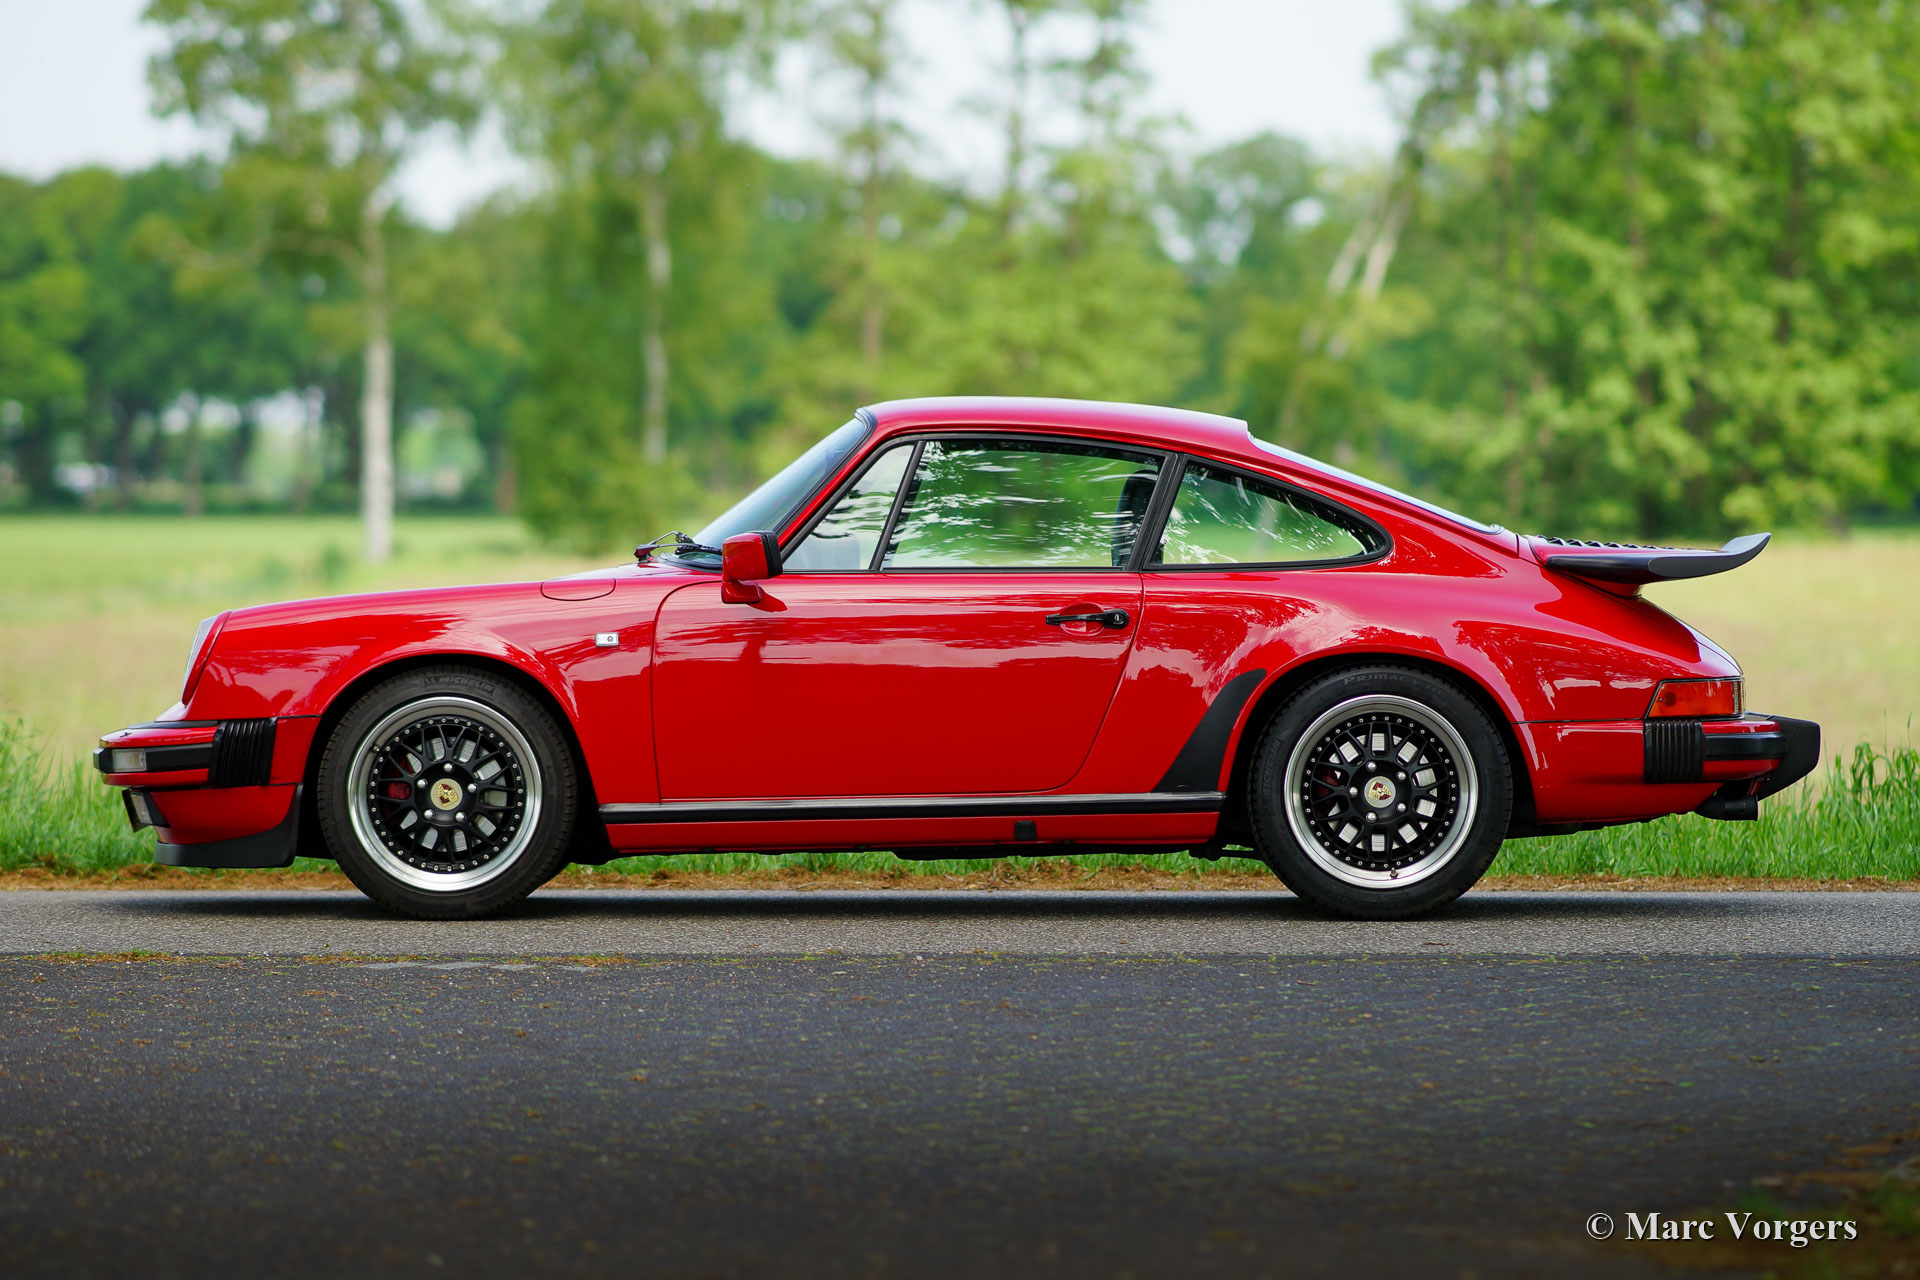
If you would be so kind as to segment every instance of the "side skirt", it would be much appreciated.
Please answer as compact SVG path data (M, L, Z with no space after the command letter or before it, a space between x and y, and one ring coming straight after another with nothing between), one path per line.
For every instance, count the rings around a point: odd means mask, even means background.
M838 798L738 801L702 801L600 805L601 820L610 825L968 818L1033 818L1053 816L1108 816L1218 813L1225 797L1218 791L1174 793L968 797Z

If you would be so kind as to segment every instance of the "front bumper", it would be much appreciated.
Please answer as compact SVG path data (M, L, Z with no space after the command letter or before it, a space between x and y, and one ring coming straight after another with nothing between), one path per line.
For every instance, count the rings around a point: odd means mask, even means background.
M228 868L289 866L298 846L302 770L315 722L306 716L293 718L210 721L155 721L104 736L93 760L107 784L127 788L122 797L130 823L136 831L151 826L157 830L156 862L166 865Z
M1799 781L1817 766L1820 754L1820 729L1816 723L1779 716L1750 714L1722 719L1654 719L1646 721L1644 733L1644 772L1647 783L1682 783L1719 782L1723 785L1694 810L1704 816L1727 820L1757 819L1759 801Z
M272 718L216 721L161 721L130 727L104 737L92 760L111 786L203 786L219 788L268 785L273 771L278 721Z

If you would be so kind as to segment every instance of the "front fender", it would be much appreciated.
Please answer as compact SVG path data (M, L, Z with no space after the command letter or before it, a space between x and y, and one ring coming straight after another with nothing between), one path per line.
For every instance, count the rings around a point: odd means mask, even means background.
M622 580L613 592L588 600L557 600L542 594L539 583L306 602L235 611L222 631L181 718L192 720L282 718L316 725L357 682L398 664L430 660L478 659L506 666L541 686L570 723L598 797L606 801L657 800L648 681L653 623L662 590L646 580ZM608 633L618 638L611 646L595 640Z

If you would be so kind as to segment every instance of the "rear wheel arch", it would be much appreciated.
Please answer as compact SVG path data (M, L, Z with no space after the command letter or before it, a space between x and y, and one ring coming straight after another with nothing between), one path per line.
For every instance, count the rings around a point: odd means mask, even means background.
M1232 761L1220 835L1225 841L1244 844L1252 837L1252 825L1248 807L1248 778L1254 755L1267 725L1299 691L1327 676L1351 668L1395 665L1444 681L1474 701L1500 734L1509 756L1513 790L1513 822L1516 827L1532 823L1534 807L1530 768L1510 715L1479 680L1459 668L1439 661L1392 652L1343 652L1298 663L1272 680L1250 703L1240 725Z
M572 861L602 863L615 856L598 813L598 803L588 765L571 714L545 683L522 668L494 656L461 652L439 652L410 655L373 666L337 689L322 712L303 769L302 811L298 852L302 856L331 858L320 833L317 805L319 767L327 744L339 723L366 692L398 674L429 667L466 667L504 680L541 704L560 730L573 761L579 797L573 829Z

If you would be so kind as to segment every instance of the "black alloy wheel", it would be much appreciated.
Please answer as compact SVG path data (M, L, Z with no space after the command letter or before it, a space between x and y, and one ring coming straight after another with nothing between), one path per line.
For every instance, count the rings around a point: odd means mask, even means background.
M1505 838L1513 790L1506 744L1484 711L1463 691L1422 671L1386 666L1349 669L1324 678L1296 694L1268 726L1257 749L1247 789L1257 851L1293 891L1323 910L1354 918L1391 919L1427 913L1458 897L1482 876Z
M355 702L330 736L319 770L318 808L323 835L342 869L372 899L393 911L427 918L468 918L499 910L531 892L563 866L577 806L576 768L566 739L546 709L515 684L476 669L450 666L418 669L384 681Z

